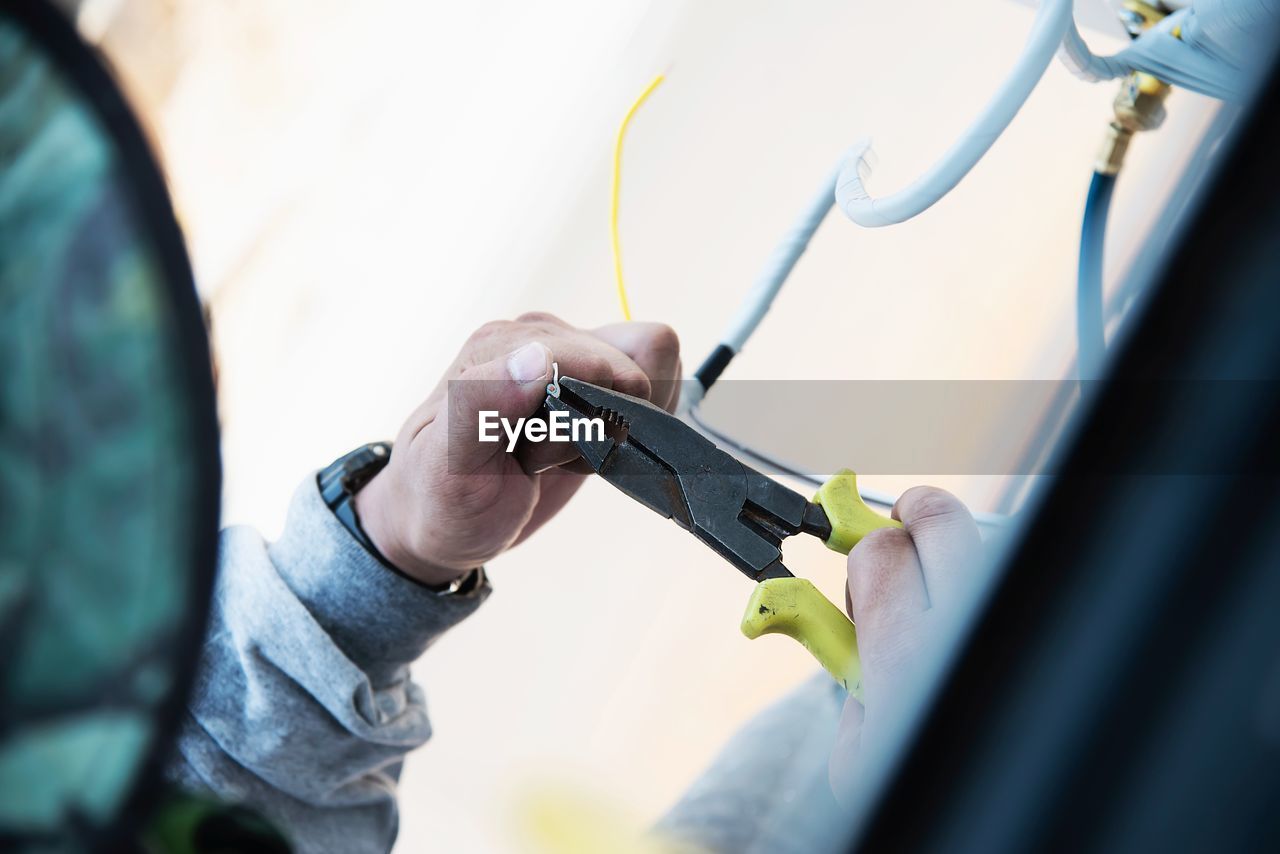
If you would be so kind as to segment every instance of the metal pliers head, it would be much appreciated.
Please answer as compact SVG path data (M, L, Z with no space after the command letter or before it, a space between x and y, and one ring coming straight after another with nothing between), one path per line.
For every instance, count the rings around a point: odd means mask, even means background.
M804 531L827 541L832 531L824 509L730 456L683 421L644 400L566 377L550 390L545 403L549 413L566 412L571 420L600 419L596 424L579 424L571 431L577 450L595 472L626 494L688 530L754 581L792 576L782 562L781 540Z

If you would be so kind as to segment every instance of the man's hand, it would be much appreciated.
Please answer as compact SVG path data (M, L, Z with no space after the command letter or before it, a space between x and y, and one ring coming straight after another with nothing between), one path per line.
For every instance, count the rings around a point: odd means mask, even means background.
M401 571L434 586L484 563L524 539L558 512L581 484L582 477L571 463L579 456L571 443L519 443L512 454L506 451L506 442L482 443L478 440L479 412L487 409L512 422L539 412L555 360L562 374L649 400L671 411L678 400L680 367L678 338L667 325L632 322L585 332L550 315L537 313L487 324L473 333L434 391L409 418L398 435L390 463L356 495L356 507L362 526L380 552Z
M837 795L847 792L858 770L857 759L863 739L875 738L877 710L893 706L895 696L913 667L920 662L921 653L930 639L926 624L930 616L955 605L957 589L967 582L964 574L979 557L981 542L976 524L964 505L950 493L931 487L916 487L901 495L891 514L903 523L904 529L888 528L872 532L849 553L846 608L855 623L862 666L864 704L849 697L843 711L829 765L830 784Z

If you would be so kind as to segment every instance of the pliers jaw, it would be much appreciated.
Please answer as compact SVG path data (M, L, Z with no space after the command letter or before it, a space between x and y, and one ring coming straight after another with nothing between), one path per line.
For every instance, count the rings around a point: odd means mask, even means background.
M669 415L645 401L616 393L570 378L560 378L558 395L548 394L545 405L549 412L564 411L573 419L600 419L604 424L604 436L590 429L572 431L573 441L581 456L596 473L634 499L690 531L692 524L675 472L663 464L659 458L645 451L632 434L633 427L639 424L641 432L663 426L662 419Z
M786 634L804 645L833 677L855 697L861 698L861 673L855 627L841 609L826 599L808 580L794 577L782 563L781 541L799 532L818 536L832 549L846 554L871 530L902 525L872 512L859 496L854 473L844 469L825 482L812 502L724 453L689 425L645 401L565 377L549 386L546 406L554 419L556 412L567 413L572 421L582 418L601 418L604 436L570 430L579 451L597 473L620 490L691 532L756 583L740 628L749 639L772 633Z
M691 532L754 581L793 575L782 564L781 541L802 531L826 539L831 530L825 512L802 496L750 468L724 452L690 426L649 402L570 378L560 378L559 394L546 397L547 410L567 412L572 420L597 417L604 422L605 436L586 430L574 431L576 448L595 472L625 493Z

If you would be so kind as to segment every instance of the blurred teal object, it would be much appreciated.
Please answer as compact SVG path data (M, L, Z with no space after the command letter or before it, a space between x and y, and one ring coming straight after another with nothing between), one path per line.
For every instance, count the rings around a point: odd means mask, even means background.
M98 58L54 9L32 0L13 0L0 10L0 411L0 849L79 850L110 847L135 834L161 784L158 774L194 668L213 574L220 481L214 396L207 340L182 239L158 170L136 122Z

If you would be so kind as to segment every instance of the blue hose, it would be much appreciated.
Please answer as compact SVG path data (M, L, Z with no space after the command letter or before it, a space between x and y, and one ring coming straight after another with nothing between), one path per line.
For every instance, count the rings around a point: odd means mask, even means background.
M1077 325L1078 347L1077 361L1079 377L1082 381L1100 378L1105 358L1103 287L1103 258L1107 218L1115 183L1115 176L1095 172L1090 183L1082 224L1079 254L1077 286Z

